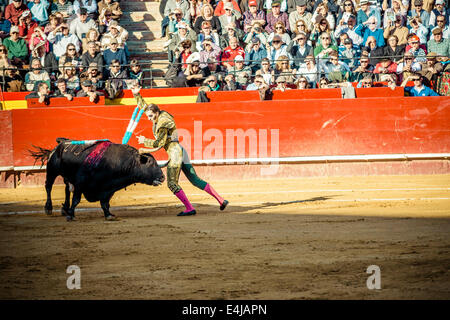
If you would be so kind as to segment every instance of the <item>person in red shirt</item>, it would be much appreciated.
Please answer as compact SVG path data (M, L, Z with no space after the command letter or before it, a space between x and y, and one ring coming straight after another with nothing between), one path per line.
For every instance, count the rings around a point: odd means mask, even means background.
M13 0L13 2L9 4L5 7L5 11L4 15L5 19L9 20L10 21L12 25L18 25L19 23L19 19L20 17L24 11L29 10L27 6L21 1L23 0Z
M25 38L26 42L29 43L32 35L33 35L34 31L35 28L38 27L38 23L36 21L32 20L32 15L30 11L31 10L28 10L23 12L23 13L19 19L19 36Z
M398 65L394 62L388 57L384 57L386 58L382 58L378 64L377 62L374 72L375 73L381 74L396 73Z
M233 6L234 10L238 11L240 14L241 12L240 8L238 4L235 0L221 0L217 5L216 9L214 11L214 15L218 17L224 14L225 14L225 9L224 7L225 3L231 2Z
M233 68L234 64L234 61L235 57L239 55L245 58L245 50L241 47L239 45L239 40L235 37L231 37L229 41L229 46L224 49L221 60L224 67L225 67L229 70Z

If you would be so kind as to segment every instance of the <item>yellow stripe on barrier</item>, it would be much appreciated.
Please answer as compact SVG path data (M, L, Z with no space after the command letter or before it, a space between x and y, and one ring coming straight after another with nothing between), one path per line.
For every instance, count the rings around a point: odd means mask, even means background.
M144 97L145 102L149 103L160 104L178 104L191 103L195 103L197 99L197 96L174 96L170 97ZM120 98L112 100L106 99L105 105L136 105L136 100L133 98Z
M12 100L10 101L4 101L0 102L1 104L2 110L22 109L27 109L27 101L25 100Z

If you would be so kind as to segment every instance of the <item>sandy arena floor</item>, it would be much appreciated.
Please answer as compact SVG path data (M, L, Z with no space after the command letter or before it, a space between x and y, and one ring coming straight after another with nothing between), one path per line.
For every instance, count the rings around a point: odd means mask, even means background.
M450 299L450 175L430 176L392 176L213 182L215 189L231 202L226 211L221 212L214 199L183 181L182 185L199 212L193 217L175 217L181 207L165 185L157 188L137 185L118 192L111 203L113 213L120 217L119 221L105 222L98 203L88 203L83 199L76 214L77 221L68 223L59 213L64 194L61 185L53 190L54 210L53 217L43 214L45 188L0 189L0 299L301 299ZM68 290L66 269L70 264L81 267L81 290ZM377 264L381 270L381 290L368 290L366 268Z

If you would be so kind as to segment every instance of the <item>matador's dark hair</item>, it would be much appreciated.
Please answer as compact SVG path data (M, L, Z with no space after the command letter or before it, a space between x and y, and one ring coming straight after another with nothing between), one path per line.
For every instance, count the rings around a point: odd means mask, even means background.
M154 113L159 113L160 111L159 107L155 104L152 103L148 105L144 108L144 112L152 111Z

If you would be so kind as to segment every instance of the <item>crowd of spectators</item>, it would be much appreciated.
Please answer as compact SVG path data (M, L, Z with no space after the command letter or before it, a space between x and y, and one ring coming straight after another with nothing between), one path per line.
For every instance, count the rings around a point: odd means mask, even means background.
M119 0L30 0L2 0L0 4L0 80L3 91L11 92L18 91L33 91L35 95L46 90L57 96L65 97L70 100L74 97L90 97L92 101L99 95L105 95L110 98L115 98L125 89L136 83L142 84L143 72L137 60L130 57L127 45L128 32L119 24L122 13Z
M368 87L379 81L391 87L414 83L413 89L404 90L413 95L433 95L439 83L445 83L448 91L450 79L450 37L448 0L218 0L166 0L161 35L169 38L165 45L171 65L166 75L167 84L175 87L190 86L202 86L208 90L257 90L263 87L274 87L278 90L287 90L291 88L324 88L348 86L356 82L358 87Z

